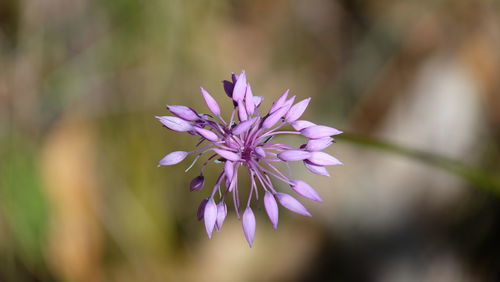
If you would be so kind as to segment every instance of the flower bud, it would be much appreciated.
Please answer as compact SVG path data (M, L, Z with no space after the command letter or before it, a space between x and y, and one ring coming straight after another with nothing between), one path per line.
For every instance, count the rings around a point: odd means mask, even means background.
M282 206L296 213L306 216L312 216L306 208L297 200L293 197L287 194L283 193L276 193L276 197Z
M174 165L182 161L186 158L189 153L184 151L176 151L166 155L164 158L159 161L158 166L161 166Z
M307 158L307 160L316 165L323 166L337 165L341 165L343 163L339 161L339 160L332 156L324 152L311 152L311 157Z
M193 130L193 126L189 122L177 117L169 116L156 116L157 119L166 127L170 129L175 131L182 132Z
M206 230L208 237L211 238L213 230L215 226L217 215L217 206L213 198L210 198L206 204L204 211L204 218Z
M342 133L342 131L336 129L331 127L319 125L315 125L317 126L313 126L307 127L305 128L300 131L302 135L308 138L313 139L317 139L327 137L334 135L337 135Z
M280 159L284 161L298 161L307 159L311 157L311 153L307 151L299 150L290 150L279 153L277 156Z
M190 184L190 191L197 191L202 189L204 185L204 177L203 175L199 175L193 179L192 180Z
M305 182L301 180L292 180L292 183L291 188L298 194L306 198L319 202L323 202L323 201L317 192L309 185Z
M190 107L178 105L167 105L167 109L175 115L182 119L189 121L195 121L199 120L199 117L197 113L192 109Z
M251 247L252 247L254 239L256 224L255 217L251 208L247 207L243 214L242 219L242 225L246 239Z
M216 101L204 88L200 87L203 97L207 105L207 106L212 113L217 116L220 116L221 113L220 108L217 102Z
M274 229L277 229L278 223L278 219L279 211L276 200L272 194L268 191L266 191L264 197L264 204L266 211L267 214L272 224Z

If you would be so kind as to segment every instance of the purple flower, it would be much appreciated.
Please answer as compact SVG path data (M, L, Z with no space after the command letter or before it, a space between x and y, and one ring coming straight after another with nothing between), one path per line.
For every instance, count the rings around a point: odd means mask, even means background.
M174 116L157 116L158 120L167 128L179 132L186 132L200 137L199 148L192 151L176 151L169 154L159 161L158 166L174 165L182 161L189 155L194 155L194 160L188 170L207 153L206 159L201 166L201 173L190 182L190 191L200 191L204 187L205 181L203 170L211 161L223 164L209 196L201 201L197 214L198 220L204 220L207 234L211 238L214 228L220 230L227 215L226 201L231 198L238 218L241 219L244 234L250 246L253 246L256 224L255 216L252 210L252 204L259 199L259 191L262 191L265 210L274 229L278 227L279 204L289 210L305 216L311 216L308 210L292 195L277 191L274 181L281 181L290 186L290 191L313 201L323 202L318 193L304 181L292 179L277 167L276 163L283 162L302 161L307 169L316 175L329 176L326 166L343 164L334 157L321 151L333 143L333 136L343 132L331 127L320 125L304 120L298 120L304 113L311 99L308 98L294 104L295 96L289 97L289 89L275 101L267 112L261 109L263 97L254 95L243 70L239 75L233 74L230 80L223 80L224 91L232 101L233 109L230 120L225 120L221 115L221 109L215 99L205 89L201 88L201 94L211 114L199 114L188 106L166 106ZM240 202L240 190L238 186L238 172L240 169L248 172L252 184L245 202ZM272 139L285 134L299 135L308 139L299 149L283 143L272 143ZM283 126L291 129L282 130ZM240 218L240 211L244 212Z

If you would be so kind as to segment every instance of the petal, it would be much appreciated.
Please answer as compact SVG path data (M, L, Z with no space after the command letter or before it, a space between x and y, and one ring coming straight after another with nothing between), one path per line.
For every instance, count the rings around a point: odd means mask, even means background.
M282 206L296 213L306 216L312 216L306 208L297 200L293 197L287 194L278 192L277 194L276 192L276 197Z
M217 215L217 206L213 198L210 198L206 204L204 211L204 218L206 230L208 237L211 238L213 230L215 226Z
M244 121L248 119L248 117L243 100L240 100L238 103L238 116L240 121Z
M167 105L167 109L175 115L182 119L189 121L196 121L200 118L198 114L191 108L186 106L176 105Z
M330 175L326 168L324 166L320 166L309 163L306 159L306 161L304 161L304 164L307 169L313 173L318 175L330 177Z
M215 226L218 232L222 227L223 223L227 215L227 207L225 203L224 202L220 202L217 206L217 213L216 224Z
M301 180L292 180L292 183L291 188L298 194L306 198L319 202L323 202L323 201L317 192L309 185L305 182Z
M217 148L212 150L222 157L228 160L232 161L236 161L240 160L240 156L237 154L233 152L221 149L217 149Z
M219 137L217 134L210 130L198 127L194 127L194 130L200 135L210 141L215 142L219 141Z
M311 157L307 158L310 162L316 165L323 166L335 165L339 165L343 164L339 160L332 156L324 152L311 152Z
M329 137L323 137L325 138L316 139L312 139L308 140L307 145L306 143L305 149L309 151L320 151L326 148L332 144L333 142L333 138Z
M204 88L200 87L203 97L207 105L207 106L212 113L217 116L220 116L221 112L220 113L220 108L217 102L216 101Z
M287 150L289 151L285 151L278 154L278 158L284 161L298 161L307 159L311 157L311 153L307 151L299 150Z
M224 169L225 175L227 179L232 179L234 174L234 163L230 161L226 161L224 165Z
M255 107L259 107L261 103L264 99L262 96L253 96L253 100Z
M189 153L184 151L176 151L166 155L164 158L159 161L158 166L161 166L174 165L182 161L186 158Z
M270 113L272 113L283 106L287 98L289 91L289 89L287 90L273 103L269 112Z
M307 107L311 99L312 98L309 98L305 99L292 106L288 112L285 117L285 121L290 123L295 121L303 114Z
M204 185L204 177L203 175L199 175L193 179L192 180L190 184L190 191L197 191L202 189Z
M242 225L245 235L246 239L251 247L252 247L254 239L256 224L255 217L251 208L247 207L242 217Z
M188 122L180 118L171 116L156 116L157 119L166 127L172 130L180 132L190 131L193 130L193 126Z
M256 154L261 158L264 158L266 155L266 153L264 149L260 146L259 146L254 149Z
M198 220L202 220L204 217L204 213L206 205L208 201L208 198L206 198L202 200L198 208L197 212L197 216Z
M286 113L288 110L289 109L285 106L284 106L279 109L275 111L266 118L262 124L261 128L262 127L264 129L268 129L275 125Z
M244 121L235 126L232 130L232 133L236 135L242 134L243 133L247 131L259 118L260 117L256 117L249 120Z
M238 102L242 100L243 100L244 96L245 96L246 88L247 85L245 71L242 71L237 80L234 86L232 97L234 101Z
M313 126L307 127L301 130L300 131L302 135L308 138L313 139L317 139L327 137L334 135L337 135L342 133L342 131L336 129L331 127L319 125L317 125Z
M266 191L264 198L264 203L267 214L272 224L274 229L277 229L278 223L278 219L279 211L278 206L276 200L272 194L268 191Z
M246 111L251 117L253 114L255 109L255 105L253 99L253 95L250 84L247 84L247 86L245 98L245 103Z
M298 120L291 123L292 127L297 131L300 131L305 128L308 127L317 125L309 121L303 120Z

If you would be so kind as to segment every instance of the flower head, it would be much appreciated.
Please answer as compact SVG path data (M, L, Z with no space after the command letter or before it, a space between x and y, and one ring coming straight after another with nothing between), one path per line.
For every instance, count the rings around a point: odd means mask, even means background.
M343 132L329 126L317 125L309 121L299 119L306 110L311 98L304 99L294 104L296 96L288 97L288 90L273 103L269 111L263 113L260 108L263 97L254 96L243 70L240 75L233 74L230 81L223 81L224 90L233 103L233 111L228 122L222 117L219 105L209 92L201 87L201 94L211 114L200 114L187 106L170 105L166 108L175 116L158 116L157 119L167 128L174 131L191 133L200 137L196 151L176 151L168 154L158 162L158 166L173 165L182 161L189 155L195 155L194 160L188 170L203 156L207 158L201 166L201 173L190 182L190 191L201 191L205 185L204 169L212 160L222 164L220 173L213 186L209 197L203 199L198 209L197 215L199 220L204 220L207 233L210 239L214 229L220 230L227 215L226 200L231 196L238 219L242 210L241 218L244 234L251 247L253 243L256 225L255 217L252 208L252 203L259 200L259 190L262 190L264 206L272 225L276 229L278 225L278 203L289 210L305 216L311 216L308 210L292 195L277 190L273 180L281 181L289 185L293 192L305 198L322 203L321 197L312 187L302 180L292 179L280 170L277 164L295 161L302 161L307 169L316 175L329 176L326 166L342 164L338 159L322 151L335 141L330 137ZM246 202L241 203L238 182L238 173L240 169L247 171L250 177L251 185ZM285 144L270 142L276 137L285 134L300 135L308 140L298 148ZM281 130L286 126L290 126L293 130Z

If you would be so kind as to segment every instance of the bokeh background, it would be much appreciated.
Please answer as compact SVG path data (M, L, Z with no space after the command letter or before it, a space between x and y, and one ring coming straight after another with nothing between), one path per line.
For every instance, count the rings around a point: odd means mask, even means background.
M402 0L227 1L137 0L0 0L0 281L455 281L500 281L500 6L497 0ZM183 172L188 162L178 166L157 168L155 163L170 151L190 149L197 141L191 136L163 129L153 116L166 114L165 104L180 104L206 110L198 86L208 88L228 113L231 106L222 90L220 81L245 68L255 94L265 96L265 108L287 88L300 98L313 97L305 117L346 131L328 151L346 164L330 169L332 178L315 177L299 166L294 169L295 176L312 184L326 200L321 204L303 201L315 216L307 219L281 209L279 230L274 232L261 206L257 210L257 231L254 247L249 249L234 211L213 239L207 239L202 222L196 220L196 207L208 191L190 193L187 186L197 171ZM207 177L214 178L215 168Z

